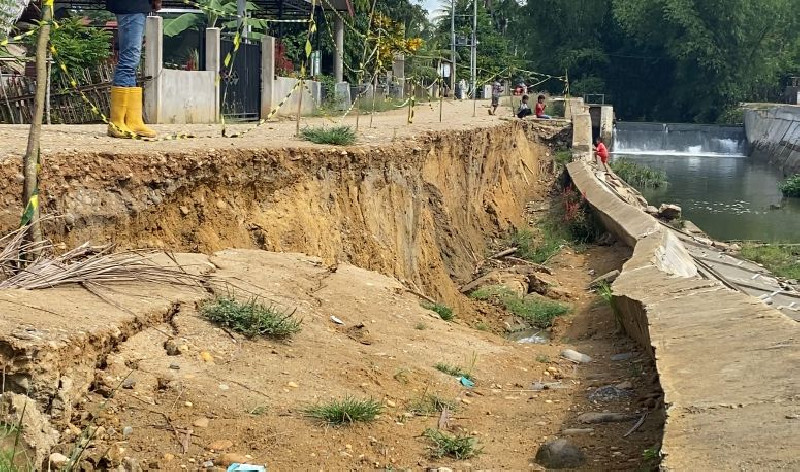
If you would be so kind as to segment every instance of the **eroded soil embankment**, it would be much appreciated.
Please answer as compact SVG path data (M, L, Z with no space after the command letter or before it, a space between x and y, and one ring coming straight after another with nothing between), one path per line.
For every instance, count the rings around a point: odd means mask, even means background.
M173 154L106 154L61 155L48 158L42 174L45 212L63 216L48 233L72 246L90 240L94 243L112 242L126 246L152 246L207 253L231 247L300 252L321 257L330 264L343 261L401 279L424 290L430 296L458 306L458 295L451 279L466 280L484 255L486 238L522 223L521 207L545 187L537 182L550 163L547 143L559 140L562 129L539 124L511 122L490 128L435 133L417 140L378 148L359 147L343 149L231 149ZM7 204L0 217L2 228L10 229L19 222L17 164L4 163L0 196Z

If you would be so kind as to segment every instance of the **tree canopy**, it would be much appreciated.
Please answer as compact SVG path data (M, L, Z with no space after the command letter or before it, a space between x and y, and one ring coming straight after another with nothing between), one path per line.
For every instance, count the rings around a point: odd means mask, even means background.
M574 95L603 93L622 119L711 122L724 119L741 101L778 101L788 77L800 75L800 5L797 0L476 0L478 4L478 25L477 30L479 79L485 80L501 70L530 70L555 76L569 74L571 91ZM441 0L441 14L429 23L424 9L412 0L376 0L376 10L404 24L407 37L421 37L425 43L423 50L427 56L450 57L451 28L450 9L455 1L457 37L469 39L471 33L473 0ZM365 26L372 0L357 0L356 26ZM469 47L458 46L459 76L468 75ZM556 80L542 83L542 88L558 94L562 87ZM349 55L351 62L363 50L352 46ZM411 60L411 67L419 67L420 61Z

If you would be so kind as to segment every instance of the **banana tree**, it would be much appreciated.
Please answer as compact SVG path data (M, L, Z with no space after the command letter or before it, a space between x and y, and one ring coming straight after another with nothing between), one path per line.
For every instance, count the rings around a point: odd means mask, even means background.
M175 37L188 30L198 30L205 27L221 27L227 29L236 29L239 25L238 19L230 20L238 15L237 0L198 0L197 2L204 15L196 13L184 13L175 18L164 20L164 36L169 37ZM267 21L251 18L247 14L243 21L245 26L249 26L253 29L260 30L266 28ZM251 2L246 2L245 7L246 14L257 10L258 6ZM259 39L251 33L250 38Z

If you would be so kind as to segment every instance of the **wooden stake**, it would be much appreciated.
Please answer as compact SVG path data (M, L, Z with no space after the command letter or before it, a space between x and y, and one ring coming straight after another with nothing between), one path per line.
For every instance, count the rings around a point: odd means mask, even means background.
M304 85L304 81L302 77L300 80L300 86L298 90L299 94L297 115L296 128L296 137L300 137L300 124L301 118L302 106L304 91L303 87Z

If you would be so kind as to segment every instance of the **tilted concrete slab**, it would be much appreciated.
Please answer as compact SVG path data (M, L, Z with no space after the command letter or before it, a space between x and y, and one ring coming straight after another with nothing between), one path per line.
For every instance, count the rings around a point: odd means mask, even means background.
M625 203L598 179L592 166L584 161L568 164L570 176L607 228L635 249L613 286L615 305L620 309L626 331L654 355L668 410L662 447L662 468L673 470L800 470L800 458L796 444L800 434L800 325L778 311L743 293L728 288L719 280L703 278L698 272L691 256L677 236L641 210Z

